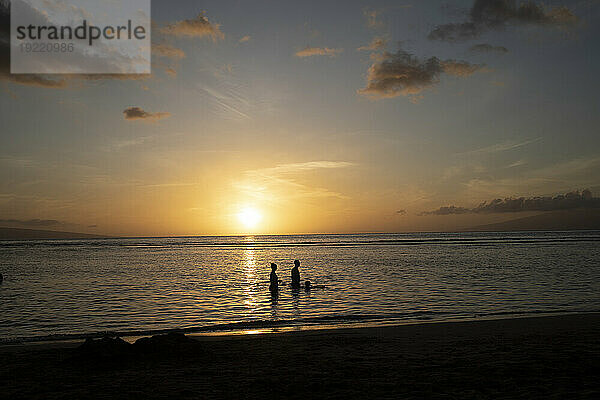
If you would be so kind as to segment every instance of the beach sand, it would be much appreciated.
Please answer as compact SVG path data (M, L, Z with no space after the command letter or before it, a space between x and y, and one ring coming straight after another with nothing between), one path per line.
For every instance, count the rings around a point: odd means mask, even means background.
M386 327L308 331L258 335L201 337L195 342L167 348L149 347L125 357L115 354L101 357L82 353L71 344L7 346L0 348L0 399L69 399L92 398L100 399L287 398L414 398L465 399L600 398L600 313L589 314L496 320L437 323Z

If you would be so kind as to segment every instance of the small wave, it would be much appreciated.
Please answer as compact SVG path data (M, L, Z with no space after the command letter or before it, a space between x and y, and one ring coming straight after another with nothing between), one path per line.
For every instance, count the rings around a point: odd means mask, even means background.
M274 320L260 320L242 321L200 326L177 328L139 330L102 331L87 333L65 334L54 334L48 335L11 338L0 338L0 345L5 345L42 342L73 341L109 336L114 337L140 337L164 334L175 332L187 334L201 334L239 332L249 330L287 328L303 328L325 326L329 328L341 328L352 324L379 325L402 324L428 321L429 322L442 322L451 320L472 319L478 320L512 316L552 315L565 314L590 313L600 312L600 310L528 310L518 311L511 311L472 313L457 313L426 311L419 311L407 313L383 314L354 314Z
M0 241L0 245L11 247L36 247L40 246L61 247L76 247L101 248L118 247L151 250L187 248L240 249L284 248L305 247L340 247L447 245L484 246L503 245L560 244L600 241L600 236L597 231L573 231L571 232L538 232L534 234L530 232L485 233L421 234L380 234L332 235L256 236L251 238L243 237L187 237L165 238L123 238L101 239L69 240L4 241Z

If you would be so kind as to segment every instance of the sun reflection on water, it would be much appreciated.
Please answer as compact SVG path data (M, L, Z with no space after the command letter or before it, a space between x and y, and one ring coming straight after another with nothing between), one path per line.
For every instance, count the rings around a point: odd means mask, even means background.
M245 295L244 303L250 314L257 308L258 302L258 295L257 291L259 290L258 286L257 265L255 253L255 249L252 247L247 247L244 251L243 267L246 283L244 291ZM244 239L250 244L255 241L253 236L249 236Z

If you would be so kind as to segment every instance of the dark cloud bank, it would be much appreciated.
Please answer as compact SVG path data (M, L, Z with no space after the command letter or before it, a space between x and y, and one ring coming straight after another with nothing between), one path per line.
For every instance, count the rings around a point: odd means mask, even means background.
M577 17L566 7L562 6L549 9L532 1L518 3L514 0L475 0L469 13L467 21L440 25L430 32L429 39L453 42L465 41L479 37L483 33L489 30L498 30L503 29L510 24L557 26L563 27L577 23Z
M581 192L575 191L553 197L541 197L496 199L489 202L485 202L474 208L468 208L453 206L440 207L439 209L420 213L421 216L440 215L475 214L476 213L505 213L529 211L548 211L565 210L583 208L600 208L600 198L593 197L591 191L586 189Z

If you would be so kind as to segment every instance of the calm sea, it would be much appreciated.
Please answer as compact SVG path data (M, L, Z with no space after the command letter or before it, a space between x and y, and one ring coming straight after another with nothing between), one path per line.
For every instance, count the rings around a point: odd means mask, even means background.
M0 287L0 342L73 338L105 332L142 335L173 329L185 329L189 332L219 332L249 329L286 328L392 323L552 313L600 311L600 231L582 232L454 233L268 236L238 237L135 238L128 239L13 241L0 242L0 272L6 277ZM301 260L301 278L318 286L309 292L295 292L288 286L293 259ZM285 284L274 298L267 289L271 261L279 265L278 276Z

